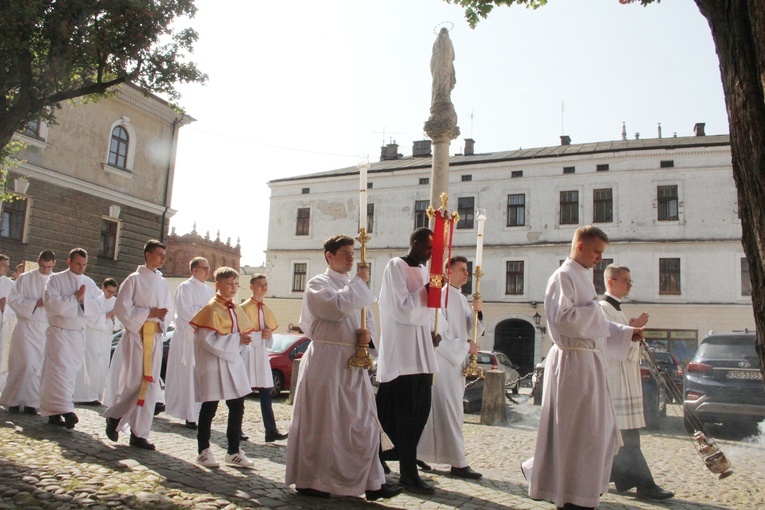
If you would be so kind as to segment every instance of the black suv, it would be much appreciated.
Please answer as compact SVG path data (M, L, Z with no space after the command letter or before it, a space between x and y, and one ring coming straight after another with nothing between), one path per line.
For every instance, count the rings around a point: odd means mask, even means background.
M754 423L765 419L765 389L759 360L755 346L755 332L744 331L729 333L711 333L702 340L694 356L687 367L683 386L685 427L691 433L695 428L694 423L704 422L711 423L736 424L746 423L750 426Z

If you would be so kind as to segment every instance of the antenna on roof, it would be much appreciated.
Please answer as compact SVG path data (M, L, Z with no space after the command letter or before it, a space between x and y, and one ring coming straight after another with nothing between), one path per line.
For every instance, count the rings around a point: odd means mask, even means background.
M384 146L386 143L385 139L386 137L386 133L387 135L396 134L403 134L400 132L391 132L387 131L385 125L382 132L374 132L374 131L370 134L380 134L382 135L382 139L381 146Z
M564 117L565 107L564 100L561 100L561 135L565 134L564 127Z

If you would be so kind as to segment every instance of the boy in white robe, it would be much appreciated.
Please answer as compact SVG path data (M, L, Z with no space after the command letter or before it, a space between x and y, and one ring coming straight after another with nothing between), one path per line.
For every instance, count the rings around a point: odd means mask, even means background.
M149 240L144 247L145 265L140 266L124 280L114 308L115 315L125 328L112 361L107 381L106 395L113 395L113 402L105 397L105 404L109 405L102 415L106 418L106 435L112 441L117 441L120 433L130 431L130 446L154 451L155 446L148 441L154 415L155 405L161 396L160 377L163 348L163 336L172 313L172 298L166 281L159 270L164 264L166 253L166 246L158 240Z
M299 494L317 497L327 497L331 495L356 496L364 493L369 501L394 497L403 489L388 487L378 455L381 431L377 417L371 383L366 368L348 368L348 359L355 355L359 343L368 343L376 333L376 325L369 306L377 300L366 284L369 277L368 265L360 266L354 278L347 277L354 263L354 239L348 236L332 236L324 244L324 253L328 266L327 270L309 281L303 299L300 321L301 330L313 340L301 360L287 452L285 484L294 484ZM367 329L361 330L361 309L365 309Z
M212 289L205 283L210 275L210 264L204 257L195 257L189 262L191 277L179 285L175 295L175 332L171 341L168 355L165 382L165 393L166 413L177 418L184 420L186 428L195 429L201 403L195 399L194 380L194 331L189 322L214 296Z
M46 344L40 384L40 414L48 419L49 424L73 429L79 420L74 411L73 397L76 378L83 361L85 349L85 330L87 318L97 317L101 312L104 295L93 280L84 274L88 260L87 252L80 247L71 250L66 261L68 269L62 272L51 275L46 284L44 294L44 304L49 324L46 333Z
M106 278L100 287L104 295L101 311L97 316L87 318L85 333L85 351L82 366L77 376L73 400L77 404L100 406L103 399L104 389L108 372L113 334L120 326L114 315L114 309L118 287L117 281L112 278Z
M18 413L22 405L26 414L36 415L40 404L39 386L44 353L48 321L43 302L43 297L45 285L56 263L55 254L49 250L43 250L37 260L38 268L21 274L17 279L7 301L17 316L17 323L13 331L9 353L9 369L5 387L0 398L0 404L4 404L11 413Z
M419 228L410 235L410 247L408 255L390 260L384 271L379 304L381 323L381 334L378 347L379 359L377 378L380 383L376 398L377 406L382 426L396 447L392 450L383 452L381 456L383 460L399 460L400 470L399 483L412 492L423 494L433 494L436 490L419 476L416 462L417 446L430 413L433 374L437 372L437 368L434 348L440 340L440 336L432 332L433 309L427 308L427 286L430 274L424 264L432 257L433 245L433 232L426 228Z
M485 327L481 317L482 313L482 301L480 297L473 300L472 309L460 289L470 278L465 257L457 256L451 258L447 264L446 272L449 276L449 285L443 289L443 309L444 321L440 331L442 338L436 353L438 368L438 374L433 384L430 416L418 444L418 458L423 461L450 465L450 473L461 478L474 479L481 478L481 474L473 470L468 464L466 456L462 429L464 416L463 401L466 380L464 374L467 363L467 355L478 353L478 345L470 341L472 335L474 315L473 310L479 313L478 333L482 334Z
M268 283L265 274L255 273L250 279L251 298L245 302L241 306L255 327L251 335L252 341L243 351L249 379L253 391L258 391L262 418L265 430L265 442L287 439L288 434L283 434L278 431L272 406L272 391L274 384L269 358L268 350L273 344L272 333L278 326L274 315L263 301L268 290Z
M207 467L219 467L210 447L211 426L220 400L225 400L229 411L226 434L228 442L227 453L224 458L226 464L237 467L252 468L255 463L240 449L241 431L244 409L244 399L250 392L250 386L241 352L244 346L250 343L253 326L242 309L232 302L238 291L239 274L235 269L223 266L215 270L216 296L191 319L190 324L197 329L194 337L195 357L195 388L196 400L202 403L197 421L198 463Z
M598 506L600 494L607 492L612 461L618 447L619 437L612 404L607 385L605 358L625 359L632 342L642 340L642 329L616 324L606 319L598 302L590 270L600 261L609 237L601 230L590 225L578 228L573 238L570 256L548 280L544 306L548 333L554 343L546 358L542 407L534 457L523 463L524 473L529 481L530 498L551 501L559 508L594 508Z
M11 307L7 303L7 299L14 284L12 280L5 275L9 272L10 260L8 256L0 253L0 391L1 393L5 385L5 377L3 367L7 365L7 360L5 359L6 351L5 347L10 319L13 314Z

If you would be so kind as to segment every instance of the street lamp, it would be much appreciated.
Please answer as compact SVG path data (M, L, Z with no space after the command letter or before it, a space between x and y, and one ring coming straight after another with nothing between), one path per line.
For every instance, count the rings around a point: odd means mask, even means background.
M546 332L546 327L541 327L540 324L542 316L540 315L538 311L537 311L532 318L533 318L535 324L537 328L541 333L545 334Z

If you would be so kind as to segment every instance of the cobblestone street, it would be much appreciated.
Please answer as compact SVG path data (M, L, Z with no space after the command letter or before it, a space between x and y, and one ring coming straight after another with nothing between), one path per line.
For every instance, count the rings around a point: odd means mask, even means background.
M369 503L361 498L314 499L302 496L283 484L286 442L265 443L257 399L247 399L244 429L251 439L243 444L244 451L257 462L255 471L223 466L216 470L196 465L196 432L185 428L182 422L163 414L155 418L151 439L158 448L153 452L130 448L124 436L115 444L105 439L102 408L81 406L77 410L80 422L72 432L48 425L42 418L0 411L0 508L170 508L183 507L199 509L242 508L301 508L324 509L362 507L419 508L423 509L478 508L553 509L552 504L530 500L518 465L533 453L539 408L529 404L524 394L515 408L517 421L505 427L480 426L478 415L466 415L465 434L470 465L485 476L476 482L448 476L448 466L434 466L434 471L422 474L438 488L435 495L425 497L408 493L382 503ZM722 430L716 440L733 464L735 475L720 481L705 468L682 427L678 406L672 406L660 432L643 432L643 450L658 484L676 493L676 498L660 503L637 500L633 495L611 492L602 497L601 509L712 509L727 508L744 509L765 508L765 446L752 439L722 439ZM218 459L224 458L226 407L221 405L213 425L213 451ZM281 401L273 403L280 429L286 432L292 408ZM392 463L393 474L387 478L393 484L397 479L397 463Z

